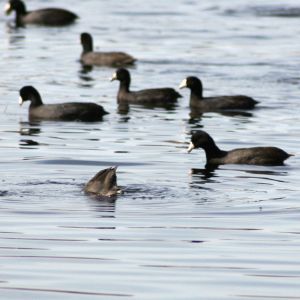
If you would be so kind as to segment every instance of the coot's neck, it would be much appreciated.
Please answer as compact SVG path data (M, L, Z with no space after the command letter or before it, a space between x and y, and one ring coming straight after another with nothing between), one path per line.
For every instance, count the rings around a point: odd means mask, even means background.
M129 90L130 84L130 78L128 78L128 79L120 81L119 93L121 92L125 92L127 93L131 90Z
M206 154L206 158L208 163L211 159L220 158L226 155L227 153L227 151L224 151L219 148L218 147L215 143L213 139L210 137L209 136L209 141L204 145L202 147L204 150Z
M33 108L43 105L43 104L40 94L36 91L35 91L31 93L30 97L31 105L30 103L30 108Z
M201 83L200 85L192 88L191 87L190 103L191 105L193 102L196 103L202 100L203 98L203 91Z
M24 3L20 1L20 2L15 10L16 16L16 26L23 26L22 17L24 17L27 13L26 7Z
M83 53L85 53L92 52L93 50L93 43L92 39L90 39L86 40L83 44Z

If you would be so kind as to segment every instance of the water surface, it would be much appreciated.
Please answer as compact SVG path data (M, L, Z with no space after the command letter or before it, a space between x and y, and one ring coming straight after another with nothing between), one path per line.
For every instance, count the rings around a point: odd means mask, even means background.
M298 1L233 1L217 0L212 3L200 1L157 1L143 2L132 0L126 2L89 0L60 2L54 1L26 1L31 9L48 6L63 6L73 10L82 17L75 25L64 28L47 28L31 26L19 29L11 28L9 19L1 15L0 44L1 57L0 140L1 161L0 214L0 288L3 299L235 299L300 299L300 256L299 119L300 7ZM115 70L110 68L95 68L90 72L83 72L78 60L80 52L79 36L82 31L92 32L97 49L126 51L140 60L132 70L132 89L164 86L177 87L186 76L193 75L202 78L205 95L246 94L260 101L258 108L245 114L191 114L188 105L189 92L184 89L178 105L171 109L131 106L128 111L119 111L116 101L118 83L107 80ZM186 153L191 132L198 129L207 130L223 149L262 145L274 145L296 155L288 160L284 166L272 167L226 165L213 170L204 170L205 159L203 150ZM110 113L99 123L55 122L28 123L27 104L18 108L18 89L27 84L35 86L48 104L69 101L92 101L103 105ZM98 170L118 164L118 182L125 192L115 201L100 201L83 193L82 187Z

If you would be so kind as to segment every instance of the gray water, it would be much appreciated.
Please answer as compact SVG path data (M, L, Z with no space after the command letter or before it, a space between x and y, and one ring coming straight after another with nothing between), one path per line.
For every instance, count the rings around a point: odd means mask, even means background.
M139 1L135 0L121 1L43 1L26 1L30 9L56 5L71 9L82 17L75 25L63 28L47 28L31 26L17 30L10 26L12 17L0 16L1 59L0 138L1 163L0 212L0 299L9 299L167 299L300 299L300 214L299 125L300 5L298 0L278 1L217 0L211 1ZM188 104L189 91L181 90L183 97L173 109L149 109L133 105L128 112L118 110L116 99L118 83L107 80L115 70L111 68L96 68L84 74L78 61L81 50L79 34L84 31L92 32L97 49L126 51L140 60L132 70L132 89L168 86L176 88L186 76L197 75L203 80L205 95L246 94L261 102L256 109L246 114L217 114L191 115ZM205 159L204 152L200 150L187 154L186 150L192 131L201 128L209 132L223 149L261 145L274 145L294 154L282 167L227 165L209 172L204 170ZM40 91L44 102L90 101L102 104L110 113L99 123L57 122L28 123L28 104L18 107L18 90L29 83ZM98 200L83 193L82 187L98 170L118 164L118 183L125 191L115 202Z

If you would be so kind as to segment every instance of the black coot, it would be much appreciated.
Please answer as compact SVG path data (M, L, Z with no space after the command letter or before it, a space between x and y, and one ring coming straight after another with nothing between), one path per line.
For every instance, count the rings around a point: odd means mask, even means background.
M76 14L67 10L58 8L50 8L40 9L32 11L27 11L26 7L24 2L20 0L11 0L6 3L5 10L6 14L10 14L14 10L16 13L16 26L23 26L27 24L36 24L50 26L59 26L68 25L74 22L78 17Z
M242 95L224 96L207 97L203 97L203 90L202 83L200 79L196 77L188 77L182 81L179 88L188 88L191 90L190 101L190 108L196 108L204 112L207 111L230 110L253 109L258 102L250 97Z
M29 112L29 116L30 120L53 120L72 121L76 120L90 122L97 121L102 119L103 115L108 114L103 108L103 107L94 103L71 102L67 103L55 104L43 104L41 97L39 93L34 87L30 86L25 86L20 89L20 105L22 105L24 101L30 101Z
M129 65L133 64L136 60L135 58L128 54L123 52L97 52L93 51L93 41L92 36L88 33L81 33L81 43L83 47L83 51L81 55L81 61L83 65L88 66L93 66L91 65L100 66L122 66Z
M230 151L225 151L218 148L211 136L204 131L200 131L200 130L193 133L188 151L189 152L196 148L203 148L206 154L207 165L232 164L240 164L263 165L282 165L284 161L292 155L285 152L285 151L279 148L275 147L258 147L244 148L234 149Z
M169 103L174 103L182 96L172 88L166 88L146 89L138 91L130 91L130 74L128 70L123 68L119 68L112 76L111 81L116 80L120 81L120 85L117 97L119 103L122 102L141 104L164 105L171 104Z

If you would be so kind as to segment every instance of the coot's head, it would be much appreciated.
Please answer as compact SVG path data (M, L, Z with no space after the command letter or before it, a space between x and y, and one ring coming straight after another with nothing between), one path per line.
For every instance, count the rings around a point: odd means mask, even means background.
M110 79L110 81L112 81L116 80L120 81L120 88L119 93L124 91L129 92L130 82L130 74L128 70L124 68L119 68L112 76Z
M200 79L196 77L192 76L191 76L189 77L188 77L181 82L179 87L180 89L185 88L195 89L200 88L202 89L202 83Z
M38 103L40 104L42 103L40 94L39 93L33 86L25 86L21 88L19 92L20 97L19 100L19 104L22 105L24 101L31 101L36 103L37 105Z
M188 88L192 91L197 93L198 94L200 93L202 96L202 91L203 89L201 80L198 78L193 76L189 76L191 77L188 77L182 81L179 87L180 89L184 88Z
M26 8L24 3L20 0L11 0L7 2L4 9L6 14L9 15L14 9L17 13L21 14L25 14L26 12Z
M193 149L201 148L205 149L209 147L212 144L214 144L214 142L210 135L205 132L206 131L198 130L192 134L191 141L188 150L187 150L189 154Z
M130 81L130 74L128 70L124 68L119 68L112 76L110 80L112 81L117 80L119 80L121 82L125 82L129 83Z
M83 32L85 33L81 33L81 43L85 52L93 51L93 41L92 37L89 33Z

